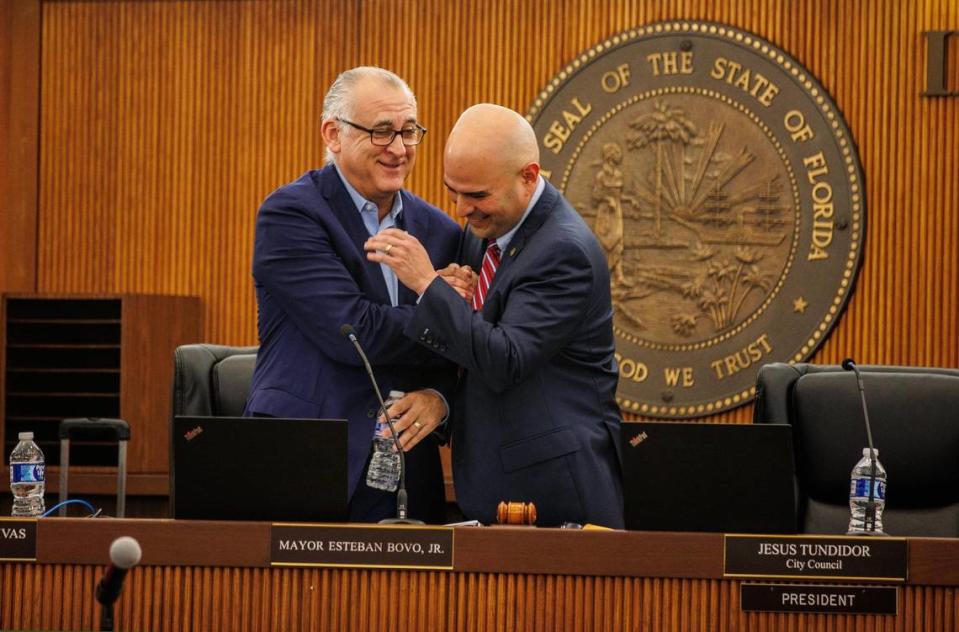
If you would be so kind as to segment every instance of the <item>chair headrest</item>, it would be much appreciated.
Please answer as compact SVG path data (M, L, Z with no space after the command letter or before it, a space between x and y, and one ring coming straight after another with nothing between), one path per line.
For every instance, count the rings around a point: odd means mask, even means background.
M939 506L959 501L959 411L959 376L910 370L906 372L862 372L874 443L889 477L887 502L888 506ZM855 375L845 370L803 374L796 380L790 403L790 418L795 428L800 478L812 498L840 503L848 502L849 474L868 443Z
M201 343L179 346L174 352L174 369L172 415L207 416L221 414L216 412L219 405L215 391L213 371L216 365L225 359L238 355L255 357L258 347L233 347Z
M215 400L214 405L214 414L218 416L241 416L249 393L256 361L256 354L230 355L213 366L213 380Z

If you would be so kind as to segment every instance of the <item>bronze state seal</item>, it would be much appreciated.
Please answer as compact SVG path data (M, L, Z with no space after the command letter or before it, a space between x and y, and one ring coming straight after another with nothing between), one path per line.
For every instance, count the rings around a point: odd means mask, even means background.
M751 401L758 366L771 361L799 362L808 359L827 337L850 297L862 255L865 221L862 171L855 146L840 112L818 81L789 55L757 35L715 23L672 21L637 28L610 38L578 56L551 81L533 103L528 116L539 138L544 174L566 195L595 233L606 254L610 273L620 378L618 400L624 410L653 417L686 418L713 414Z

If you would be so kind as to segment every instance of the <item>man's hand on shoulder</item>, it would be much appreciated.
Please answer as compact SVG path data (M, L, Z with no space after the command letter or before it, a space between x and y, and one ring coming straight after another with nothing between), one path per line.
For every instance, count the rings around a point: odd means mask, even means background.
M429 284L438 276L426 250L416 238L402 230L391 228L381 232L367 240L364 246L369 260L388 265L396 274L399 281L420 296L424 293Z
M412 391L394 403L387 411L393 420L399 439L404 451L408 451L425 438L438 426L444 421L448 413L447 404L437 391L430 389ZM380 421L386 422L381 415Z

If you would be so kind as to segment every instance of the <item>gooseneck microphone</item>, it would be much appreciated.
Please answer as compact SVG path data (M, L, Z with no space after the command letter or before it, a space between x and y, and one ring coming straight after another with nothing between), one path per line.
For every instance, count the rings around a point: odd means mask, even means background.
M123 582L129 569L137 565L140 561L142 553L140 545L134 538L126 536L115 539L110 547L109 552L111 563L107 571L96 587L95 594L96 600L102 605L100 627L101 631L114 631L113 610L113 605L122 592Z
M397 513L396 518L381 519L380 524L425 524L421 521L408 518L408 500L405 482L405 456L392 420L388 413L371 366L363 349L358 340L353 327L349 324L343 324L340 328L341 335L346 336L353 345L361 359L380 405L380 409L387 422L392 438L400 459L400 478L397 493Z
M855 362L850 358L845 358L841 364L842 368L847 371L853 371L857 380L867 437L867 442L870 458L870 482L865 527L866 532L876 532L875 480L876 474L876 459L864 390L862 376Z

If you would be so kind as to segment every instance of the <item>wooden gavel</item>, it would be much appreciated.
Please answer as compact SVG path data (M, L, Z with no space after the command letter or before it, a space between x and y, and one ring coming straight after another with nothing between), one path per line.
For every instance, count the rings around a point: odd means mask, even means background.
M497 511L497 524L523 525L534 525L537 517L535 503L509 502L503 501L498 504Z

